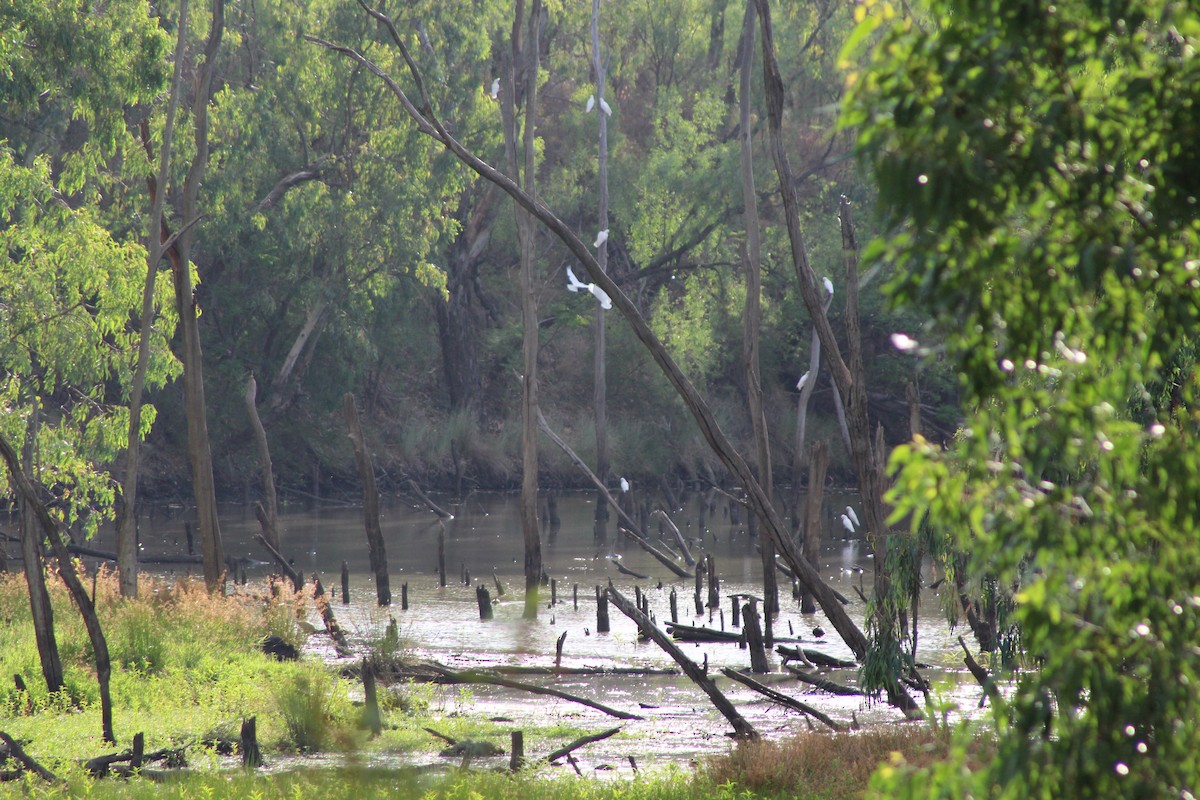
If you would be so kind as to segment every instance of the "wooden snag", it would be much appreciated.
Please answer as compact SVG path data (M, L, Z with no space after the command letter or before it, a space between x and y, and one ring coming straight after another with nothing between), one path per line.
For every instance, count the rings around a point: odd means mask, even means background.
M243 769L256 769L262 766L263 761L257 738L256 717L253 716L242 721L240 733L240 748Z
M510 771L517 772L524 766L524 750L523 731L511 731L510 759L509 766Z
M382 718L378 702L375 669L368 659L362 659L361 671L364 689L364 702L363 723L366 728L370 730L373 738L382 734Z
M482 583L476 587L477 604L481 621L493 619L493 610L489 591Z
M10 736L6 732L0 731L0 740L3 744L8 756L18 762L24 769L34 773L44 780L51 783L64 783L61 779L41 765L24 751L22 747Z
M757 605L754 599L750 599L743 607L742 612L744 624L743 628L750 653L752 671L759 674L764 674L770 671L762 633Z
M845 728L817 709L767 686L735 670L728 668L723 668L722 673L728 677L743 684L779 704L806 714L820 721L835 731L841 731Z
M390 586L385 545L380 526L379 503L372 459L367 449L358 414L355 397L352 393L346 393L343 398L343 409L356 462L363 485L364 501L364 523L366 534L370 567L375 577L378 606L386 606L391 604Z
M608 607L608 598L601 587L598 584L595 589L597 605L597 633L606 633L610 631L610 623Z

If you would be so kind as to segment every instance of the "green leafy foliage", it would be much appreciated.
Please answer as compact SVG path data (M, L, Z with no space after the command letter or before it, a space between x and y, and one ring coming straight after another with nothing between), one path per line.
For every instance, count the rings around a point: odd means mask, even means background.
M1000 736L997 759L973 773L951 764L914 775L898 769L879 786L891 796L1186 796L1200 785L1194 720L1200 710L1200 551L1195 547L1200 466L1195 450L1197 373L1193 346L1200 307L1200 238L1194 140L1200 118L1193 97L1200 75L1194 10L1181 3L1058 3L945 2L932 4L932 21L896 20L881 37L854 87L844 121L861 127L860 151L878 179L886 235L871 245L871 255L899 266L890 290L901 301L931 310L935 321L918 339L959 368L969 416L961 437L946 451L919 441L895 454L897 516L932 524L971 554L970 571L988 574L1015 593L1012 614L1029 669L1016 675L1012 694L994 710ZM885 15L876 5L867 29Z

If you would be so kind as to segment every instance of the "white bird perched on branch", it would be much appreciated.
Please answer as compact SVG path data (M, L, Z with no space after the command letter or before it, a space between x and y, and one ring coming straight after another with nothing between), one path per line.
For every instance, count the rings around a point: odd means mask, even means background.
M846 514L841 515L841 520L844 528L850 533L854 533L855 529L854 523L850 519Z
M595 99L594 95L590 95L586 102L585 113L590 113L593 109L595 105Z
M630 485L629 481L625 478L621 476L620 483L620 488L623 493L627 493L630 489Z
M798 391L802 391L808 380L810 372L806 371L799 379L796 388Z
M500 87L500 78L495 78L491 85L490 92L490 96L493 100L497 99Z
M602 309L609 310L612 306L610 297L599 287L592 283L584 283L577 278L569 266L566 269L568 280L568 290L573 292L586 291L592 294L599 302Z
M830 278L826 276L822 279L827 292L831 297L834 293L834 286Z
M860 524L859 520L854 510L851 506L847 506L845 510L847 514L856 526Z
M604 115L611 117L612 111L610 105L602 97L599 102L601 110L606 114Z
M609 234L609 229L604 229L599 232L594 243L594 247L598 248L606 242L608 238Z

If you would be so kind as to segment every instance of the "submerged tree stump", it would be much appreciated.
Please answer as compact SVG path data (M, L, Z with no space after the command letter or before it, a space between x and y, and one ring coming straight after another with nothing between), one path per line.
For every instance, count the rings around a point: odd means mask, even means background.
M489 591L484 585L480 584L476 589L477 601L480 618L482 620L488 620L493 619L493 610Z
M610 623L608 609L608 599L601 587L596 585L596 593L597 633L605 633L610 631Z

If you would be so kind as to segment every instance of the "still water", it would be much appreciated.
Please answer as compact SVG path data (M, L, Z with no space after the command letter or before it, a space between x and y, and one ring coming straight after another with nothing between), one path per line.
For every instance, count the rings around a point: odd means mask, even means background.
M434 501L455 515L444 523L447 586L439 587L437 564L438 519L423 505L393 497L380 511L387 551L393 606L376 607L361 507L286 507L280 511L282 550L308 578L318 574L326 588L339 587L343 560L351 571L350 605L333 604L340 624L364 651L394 617L407 649L416 657L432 659L456 668L504 665L554 666L556 640L565 632L562 667L674 668L674 661L652 642L639 642L635 625L612 606L610 633L596 632L595 587L612 583L630 599L640 587L660 624L670 619L669 598L675 589L680 623L733 630L730 594L762 594L762 561L741 514L722 495L694 496L671 515L696 554L712 554L717 564L723 606L720 612L696 614L693 579L680 579L609 525L605 539L595 537L593 493L568 493L555 496L561 524L556 532L543 528L544 572L557 582L557 603L552 605L550 586L543 589L538 620L523 620L523 548L518 501L513 495L476 493L461 502L435 496ZM683 676L521 677L646 717L627 724L626 733L637 736L635 748L622 735L585 748L576 755L587 763L628 769L624 754L633 752L641 766L689 759L729 749L728 725L694 684ZM598 711L566 701L476 685L463 709L461 692L445 702L455 712L536 725L561 724L596 732L617 722ZM845 531L840 519L846 505L857 506L856 494L827 494L820 567L823 577L849 599L850 614L862 626L865 608L854 587L870 591L873 557L864 540ZM925 673L941 697L969 711L975 707L979 690L961 671L961 656L935 593L927 591L922 600L918 659L932 666ZM880 723L900 718L891 708L856 697L831 697L796 681L772 654L772 671L763 682L817 707L841 722ZM782 612L774 625L775 635L844 659L853 657L822 614L802 615L786 578L780 576ZM771 737L808 728L801 716L778 706L718 674L717 683L761 734ZM259 526L251 511L241 506L222 508L222 535L227 556L246 559L251 580L272 573L266 552L253 540ZM141 550L147 556L186 552L184 509L153 509L140 520ZM720 667L748 668L750 656L736 644L682 644L684 653L716 674ZM487 585L495 601L493 621L479 620L474 586ZM198 571L198 565L148 568L173 575ZM91 545L106 550L116 549L107 529ZM829 678L853 685L854 670L839 670ZM640 580L617 571L616 562L649 578ZM409 609L400 610L401 585L407 584ZM324 636L313 636L315 652L333 658L321 645ZM657 523L650 523L650 537L657 543ZM506 593L496 596L497 579Z

